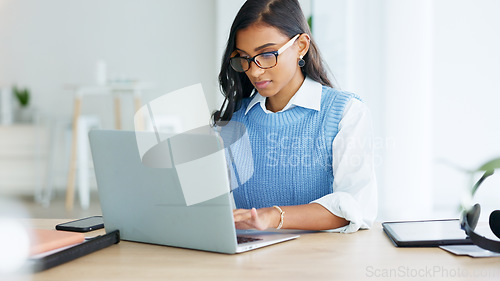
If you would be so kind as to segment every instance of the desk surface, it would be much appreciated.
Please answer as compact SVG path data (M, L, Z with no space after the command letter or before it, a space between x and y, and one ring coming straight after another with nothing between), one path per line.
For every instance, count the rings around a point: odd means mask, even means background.
M46 271L27 276L29 280L500 280L500 258L473 258L453 255L439 248L395 248L385 235L379 223L370 230L365 230L352 234L327 233L323 232L302 234L298 239L241 254L229 255L124 241L115 245ZM52 219L35 219L31 221L35 227L53 229L56 224L65 221ZM96 231L88 234L93 237L101 232Z

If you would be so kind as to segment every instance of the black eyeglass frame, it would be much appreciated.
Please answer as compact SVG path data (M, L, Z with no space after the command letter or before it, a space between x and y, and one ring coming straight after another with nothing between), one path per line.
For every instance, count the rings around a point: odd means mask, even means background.
M231 67L237 72L243 73L243 72L249 71L251 62L254 62L259 68L264 69L268 69L272 68L276 66L278 61L278 55L279 55L278 51L272 51L270 52L266 52L258 54L255 56L251 58L239 57L232 57L230 60ZM275 61L274 65L267 67L265 67L259 64L259 63L255 58L262 55L267 55L272 53L275 57ZM238 59L243 60L247 60L248 62L248 67L245 69L241 71L236 69L234 65L233 66L233 61L235 61Z
M298 39L301 34L300 32L299 34L297 34L293 37L279 49L275 51L266 52L258 54L251 58L239 57L240 56L231 57L230 60L230 64L233 70L234 70L241 73L248 71L250 68L251 63L254 62L256 66L257 66L262 69L268 69L272 68L276 66L278 62L278 56L291 46ZM256 58L263 55L268 55L271 54L275 56L275 61L274 65L268 67L264 67L260 65ZM248 67L245 69L239 70L233 65L233 61L234 61L238 60L246 60L248 63Z

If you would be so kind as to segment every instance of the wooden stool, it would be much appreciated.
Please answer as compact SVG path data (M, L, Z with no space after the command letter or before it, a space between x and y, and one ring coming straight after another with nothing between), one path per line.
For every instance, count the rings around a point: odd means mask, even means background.
M77 165L78 149L78 121L81 115L81 110L83 97L87 95L114 95L115 128L119 130L122 128L121 119L121 102L119 93L132 93L134 97L134 107L135 111L139 110L142 104L141 101L142 92L151 88L150 84L142 83L124 83L122 84L113 84L105 86L85 87L74 87L75 95L73 120L71 152L70 157L66 195L66 208L69 212L73 209L74 201L74 189Z

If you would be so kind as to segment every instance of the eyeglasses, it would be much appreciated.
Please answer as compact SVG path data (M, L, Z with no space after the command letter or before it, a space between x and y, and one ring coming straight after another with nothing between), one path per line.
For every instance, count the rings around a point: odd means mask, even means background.
M230 62L231 66L235 71L240 72L245 72L249 70L251 62L254 62L259 68L264 69L268 69L273 67L277 65L278 60L278 56L291 46L297 39L301 34L297 34L278 50L276 51L262 53L255 56L251 58L240 57L239 56L230 58Z

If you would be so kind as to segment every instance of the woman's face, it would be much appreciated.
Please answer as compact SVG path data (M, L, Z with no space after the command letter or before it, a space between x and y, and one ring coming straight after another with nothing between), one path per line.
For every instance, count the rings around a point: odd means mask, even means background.
M289 100L300 87L304 79L304 77L298 65L299 56L305 51L301 47L304 40L301 35L291 46L278 56L277 65L272 68L266 69L261 69L252 62L249 69L245 73L253 85L262 96L272 98L270 97ZM240 57L244 57L251 58L258 54L266 52L276 51L291 39L283 34L276 28L260 24L254 24L246 28L238 31L236 35L236 51Z

